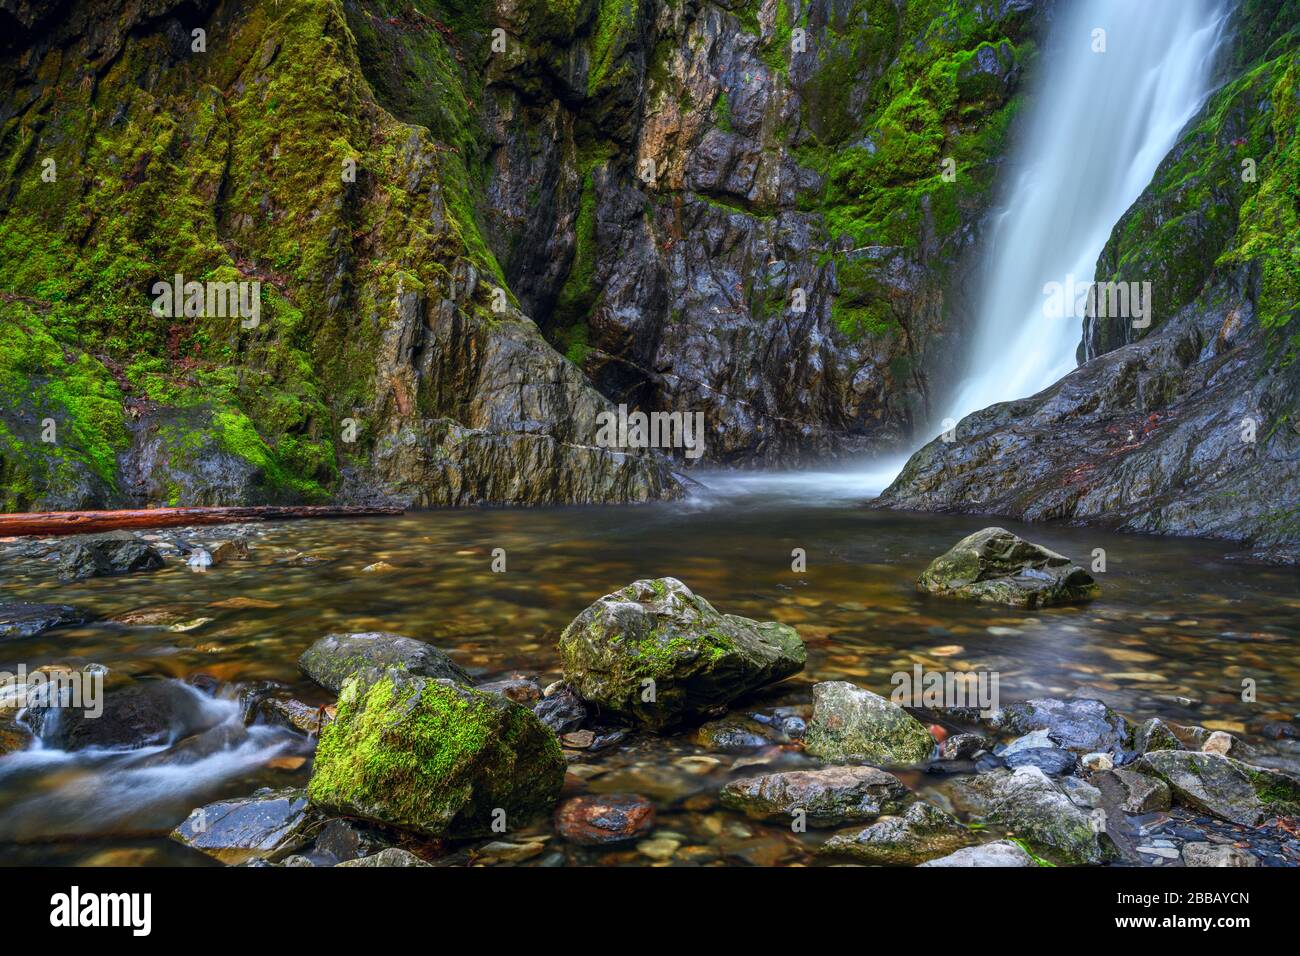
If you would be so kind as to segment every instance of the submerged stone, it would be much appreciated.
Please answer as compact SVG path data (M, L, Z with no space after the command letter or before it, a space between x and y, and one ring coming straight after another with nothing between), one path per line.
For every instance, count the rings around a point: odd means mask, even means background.
M435 837L491 836L494 822L513 829L550 810L558 797L565 777L565 760L555 736L531 711L498 694L484 693L453 681L417 677L395 670L368 684L354 677L346 682L340 694L336 719L321 734L308 791L312 803L330 812L367 819Z
M427 643L389 632L331 633L315 642L299 657L298 666L303 672L323 687L338 692L346 679L357 674L368 683L394 668L416 676L451 680L463 683L472 683L471 678L443 652Z
M654 807L648 799L639 795L623 795L610 794L581 796L567 800L557 808L554 819L556 830L568 841L582 845L591 846L612 844L641 838L653 830L655 819Z
M17 602L0 603L0 638L22 638L35 636L55 628L83 623L88 619L88 615L69 605Z
M1091 575L1064 556L1027 541L1001 528L986 528L963 539L929 565L917 581L917 590L928 593L1030 608L1087 601L1097 596L1100 590Z
M795 629L775 622L762 622L719 612L675 578L638 581L593 603L566 628L558 642L567 684L584 699L620 717L656 730L711 711L749 692L799 672L805 664L806 650Z
M806 752L823 759L839 761L867 761L898 765L915 764L928 759L934 750L935 742L926 727L899 706L878 695L847 682L823 682L813 686L814 707L805 742Z

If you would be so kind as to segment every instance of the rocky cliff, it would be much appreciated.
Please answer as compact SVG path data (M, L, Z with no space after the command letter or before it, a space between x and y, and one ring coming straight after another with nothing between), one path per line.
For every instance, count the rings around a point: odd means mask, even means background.
M1099 281L1152 281L1156 310L1149 330L1119 319L1087 318L1080 352L1086 363L1039 395L981 410L960 422L951 441L935 440L916 453L878 504L892 507L999 514L1032 519L1066 519L1147 532L1206 535L1260 545L1279 559L1295 561L1300 537L1300 347L1300 137L1297 132L1300 67L1300 6L1293 0L1247 0L1234 11L1222 64L1223 82L1184 132L1141 197L1117 225L1097 265Z
M612 406L705 413L707 462L781 464L861 450L907 435L960 337L965 256L977 238L1045 5L1016 0L970 4L944 0L419 0L67 0L47 4L0 0L0 491L5 509L343 499L434 505L645 500L679 493L666 456L596 447L596 414ZM200 306L158 310L154 284L180 275L184 283L260 282L259 316Z

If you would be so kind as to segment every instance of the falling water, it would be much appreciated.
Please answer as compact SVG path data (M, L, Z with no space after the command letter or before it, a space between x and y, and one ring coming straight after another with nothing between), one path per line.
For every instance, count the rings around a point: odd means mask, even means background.
M1072 371L1083 324L1069 308L1064 317L1049 317L1044 286L1051 282L1085 288L1095 277L1095 265L1117 221L1139 196L1211 90L1214 55L1227 17L1225 0L1075 0L1055 22L1041 61L1042 87L1035 93L1012 160L1013 180L989 236L975 323L975 340L947 411L936 419L935 435L944 417L955 421L990 404L1030 396ZM743 476L703 475L699 479L718 498L757 493L824 503L879 494L902 471L907 455L838 471ZM1159 309L1159 289L1154 290L1155 309Z
M1043 86L1035 98L1015 158L1016 177L991 233L967 373L956 391L947 415L955 421L988 405L1028 396L1054 383L1074 368L1082 324L1070 308L1064 317L1048 317L1046 284L1085 286L1095 278L1095 265L1117 221L1138 197L1210 91L1213 57L1225 18L1223 0L1083 0L1070 6L1055 26L1042 62Z

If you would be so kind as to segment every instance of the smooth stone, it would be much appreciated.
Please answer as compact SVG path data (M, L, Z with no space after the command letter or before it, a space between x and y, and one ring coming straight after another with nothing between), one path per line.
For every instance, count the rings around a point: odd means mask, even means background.
M947 856L921 863L922 867L1032 867L1038 864L1021 846L1009 841L998 841L982 845L961 849Z
M90 619L88 615L71 606L58 604L47 604L20 602L0 603L0 639L33 637L55 628L80 624Z
M838 833L817 849L820 854L849 856L867 864L895 866L913 865L949 855L973 841L970 831L949 814L925 802L913 803L902 816L885 817L872 825L855 833Z
M298 659L299 670L324 687L337 693L346 679L359 674L367 684L394 667L415 676L449 680L469 684L473 681L448 655L429 644L389 632L331 633L313 643Z
M638 839L649 833L654 828L655 816L653 803L641 795L624 795L602 794L576 797L563 801L555 811L554 823L557 831L568 841L585 846L607 845Z
M317 818L310 808L304 792L298 788L278 791L260 791L247 798L221 801L195 809L171 834L172 839L216 858L229 865L240 864L257 857L272 862L297 850L307 842L310 830Z
M1001 755L1008 767L1015 768L1025 766L1037 767L1049 776L1061 776L1072 773L1078 764L1078 760L1072 752L1056 747L1036 747Z
M802 810L808 825L815 827L829 827L853 822L873 820L883 814L897 813L912 796L908 788L894 775L876 768L839 766L816 770L787 771L731 781L721 789L720 800L721 804L754 819L788 823Z
M1026 734L1044 729L1057 745L1078 753L1120 750L1129 738L1129 728L1126 720L1100 700L1080 698L1041 698L1010 704L996 713L993 718L995 725L1016 734Z

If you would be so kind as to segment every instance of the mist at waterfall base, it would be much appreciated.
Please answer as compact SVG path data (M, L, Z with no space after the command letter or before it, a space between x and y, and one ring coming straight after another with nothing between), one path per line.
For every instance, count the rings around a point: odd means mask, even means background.
M1094 282L1096 263L1117 221L1140 196L1187 122L1196 114L1211 91L1214 56L1228 15L1223 0L1078 0L1054 23L1038 69L1040 79L1013 154L1002 207L988 229L972 340L963 376L941 414L935 415L927 441L939 435L947 418L951 424L984 407L1033 395L1073 371L1083 323L1068 309L1064 317L1049 315L1048 285L1084 287ZM704 502L746 494L829 503L876 497L899 475L909 455L898 455L833 470L755 474L713 473L695 476L707 489L694 497ZM1104 52L1097 52L1100 29L1104 31ZM1158 311L1160 290L1154 289L1154 306Z

